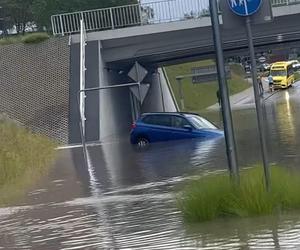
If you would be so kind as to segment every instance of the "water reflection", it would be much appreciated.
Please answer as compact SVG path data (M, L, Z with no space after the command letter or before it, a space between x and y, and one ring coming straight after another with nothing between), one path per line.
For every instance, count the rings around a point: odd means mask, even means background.
M200 225L192 225L186 226L186 231L191 237L196 239L199 249L299 249L300 245L299 236L300 238L300 222L298 213L290 213L288 214L284 214L279 217L277 216L262 217L256 218L235 219L219 220L217 221L204 223Z
M194 140L162 143L157 143L147 151L135 152L126 139L121 141L88 147L88 166L84 166L83 156L81 148L60 151L58 160L54 169L40 184L37 189L30 192L23 206L0 209L0 249L109 249L264 249L300 249L300 224L299 213L291 213L270 217L219 220L198 225L186 225L183 221L180 213L176 207L174 189L181 183L197 174L205 174L210 171L226 171L225 143L222 139L209 141ZM300 91L297 87L286 91L279 92L266 101L265 109L267 134L270 158L274 162L294 167L300 164L299 148L300 104L297 97ZM233 114L235 126L239 160L241 165L253 164L261 160L258 144L256 115L253 109L236 110ZM219 113L208 114L212 120L218 121Z

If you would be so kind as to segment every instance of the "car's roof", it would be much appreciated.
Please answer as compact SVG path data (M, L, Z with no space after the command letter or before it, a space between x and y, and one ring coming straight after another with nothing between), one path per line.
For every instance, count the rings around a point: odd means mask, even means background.
M156 115L179 115L183 116L188 115L198 115L198 116L200 115L196 113L186 112L151 112L147 113L144 113L140 116Z

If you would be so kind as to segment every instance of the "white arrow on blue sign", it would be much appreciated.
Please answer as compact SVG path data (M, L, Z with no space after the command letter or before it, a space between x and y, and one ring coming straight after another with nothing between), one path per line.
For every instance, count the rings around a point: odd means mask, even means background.
M263 0L227 0L228 3L231 10L236 14L240 16L249 16L255 14L259 9L261 5L262 1Z

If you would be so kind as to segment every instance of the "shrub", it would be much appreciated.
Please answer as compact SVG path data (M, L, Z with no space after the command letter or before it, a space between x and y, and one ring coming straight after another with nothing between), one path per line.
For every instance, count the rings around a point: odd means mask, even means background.
M26 34L26 35L21 38L23 39L21 39L23 43L28 44L34 44L42 42L48 39L49 39L49 35L46 33L33 33L29 34Z
M230 216L245 217L271 214L290 209L300 209L300 196L299 192L300 188L300 173L294 173L287 169L276 166L272 166L271 171L271 191L267 192L264 183L263 172L262 167L255 167L241 172L240 179L240 185L234 185L226 174L219 174L203 177L186 184L182 192L179 193L177 197L178 205L187 221L198 222L214 219L220 217L226 217Z

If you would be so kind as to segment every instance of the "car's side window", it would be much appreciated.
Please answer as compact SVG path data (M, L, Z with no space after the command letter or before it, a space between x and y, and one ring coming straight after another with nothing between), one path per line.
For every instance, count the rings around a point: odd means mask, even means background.
M173 116L172 119L172 127L181 128L182 128L186 125L190 125L186 119L182 117L177 116Z
M147 124L156 124L155 120L156 120L154 115L151 115L144 117L142 121Z
M172 123L171 116L167 115L158 115L157 118L157 125L171 127Z
M163 126L166 126L171 127L172 123L171 116L167 115L150 115L143 118L143 122L147 124Z

